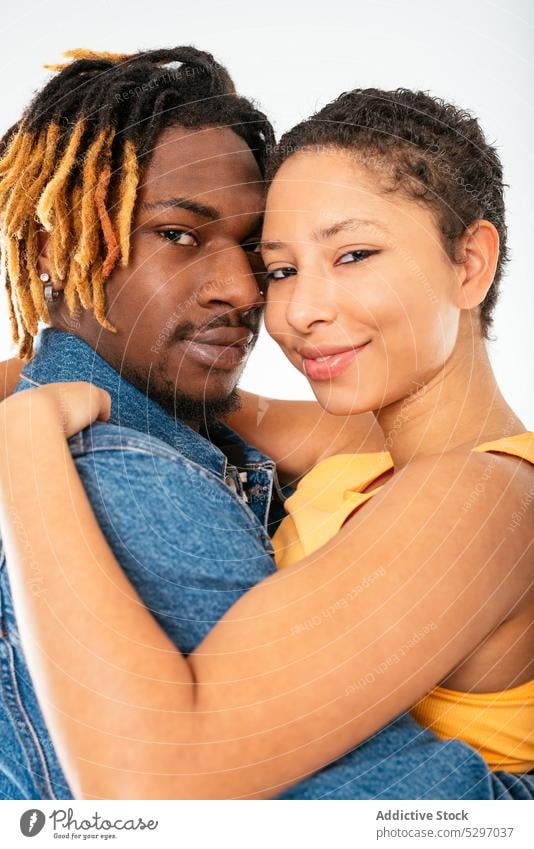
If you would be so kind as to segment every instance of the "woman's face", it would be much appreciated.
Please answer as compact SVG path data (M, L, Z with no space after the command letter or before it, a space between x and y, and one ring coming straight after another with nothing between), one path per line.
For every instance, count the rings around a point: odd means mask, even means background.
M340 415L377 410L414 392L438 372L455 347L459 321L457 268L446 255L433 213L426 207L406 198L399 192L385 194L376 174L350 159L350 153L329 150L298 152L283 163L269 191L261 250L269 274L265 320L267 329L296 368L306 375L318 400L327 411Z

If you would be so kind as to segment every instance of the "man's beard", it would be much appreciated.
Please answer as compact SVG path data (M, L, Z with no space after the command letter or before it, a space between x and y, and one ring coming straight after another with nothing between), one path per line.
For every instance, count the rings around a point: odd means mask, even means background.
M165 410L179 420L196 425L202 425L207 428L217 420L226 416L240 409L241 401L236 387L227 395L219 398L198 400L178 390L171 383L168 388L156 387L152 384L148 386L148 395Z
M163 380L155 381L153 372L145 373L123 366L122 376L172 416L194 426L203 425L208 427L218 420L240 409L242 403L236 387L227 395L211 399L196 399L179 390L173 382Z
M196 427L202 425L207 428L217 420L239 410L241 403L236 386L226 395L209 399L197 399L178 389L176 384L162 375L168 375L167 352L163 353L156 367L151 366L147 374L124 365L122 370L124 377L142 391L174 417ZM252 350L257 340L262 313L261 308L255 308L241 315L241 325L252 331L252 338L249 344ZM174 331L167 343L169 350L177 340L192 338L199 328L189 322L182 322ZM231 325L228 316L215 316L203 326L208 328Z

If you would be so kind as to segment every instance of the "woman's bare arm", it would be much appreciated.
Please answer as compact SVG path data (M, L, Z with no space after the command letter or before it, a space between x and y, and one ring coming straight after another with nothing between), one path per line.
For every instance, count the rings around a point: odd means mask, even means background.
M0 362L0 402L13 393L20 378L20 376L23 366L23 361L14 358L9 360Z
M505 529L532 479L521 461L477 453L427 457L405 468L325 546L299 563L272 576L244 594L188 658L183 657L147 611L111 553L92 512L65 442L62 429L80 427L80 420L68 421L68 404L57 404L39 388L8 399L0 408L0 519L17 616L25 651L47 723L67 777L76 796L107 798L269 798L356 746L418 700L453 668L505 618L528 583L526 551L531 542L525 523L510 535ZM467 513L460 508L483 473L486 497L475 500ZM42 575L42 592L31 591L35 568ZM86 401L89 418L94 419L101 407Z
M242 405L240 410L231 414L226 420L229 426L275 461L281 482L295 483L323 458L339 453L372 452L384 450L384 436L372 412L351 416L335 416L326 412L317 402L271 399L239 389Z

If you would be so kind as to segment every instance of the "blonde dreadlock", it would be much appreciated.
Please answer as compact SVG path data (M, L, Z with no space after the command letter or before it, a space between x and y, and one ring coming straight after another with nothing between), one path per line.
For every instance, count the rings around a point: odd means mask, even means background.
M47 231L52 278L63 283L63 298L71 315L80 303L84 309L92 309L98 322L112 333L115 329L106 316L105 283L118 265L126 266L129 260L131 224L140 181L159 132L175 123L187 127L230 126L251 148L263 173L267 145L275 143L272 129L265 116L244 98L237 97L228 72L209 55L190 46L125 55L74 49L64 54L71 61L46 67L57 72L27 108L20 121L0 140L0 190L1 264L5 281L12 334L23 359L31 358L39 323L51 321L38 272L39 231Z

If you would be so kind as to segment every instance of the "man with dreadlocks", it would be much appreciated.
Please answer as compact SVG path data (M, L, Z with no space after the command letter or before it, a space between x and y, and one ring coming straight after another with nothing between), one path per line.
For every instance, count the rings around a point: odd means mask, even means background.
M268 120L248 101L236 95L229 74L207 53L186 47L137 53L131 56L73 51L2 141L0 151L0 206L3 262L13 336L26 364L18 390L49 382L89 380L111 393L111 417L71 439L71 450L94 511L118 560L147 607L183 653L191 652L243 592L274 572L269 531L276 527L276 510L270 510L275 464L216 420L236 408L236 384L258 331L262 303L255 246L261 223L264 157L273 136ZM350 754L296 784L280 798L494 798L488 770L482 758L460 740L442 742L405 714ZM0 736L0 796L7 798L72 798L32 686L21 646L4 557L0 546ZM32 592L46 594L46 577L34 563ZM36 354L33 342L42 324L50 325L40 335ZM58 663L69 644L58 646ZM427 766L431 761L433 781L428 780Z

